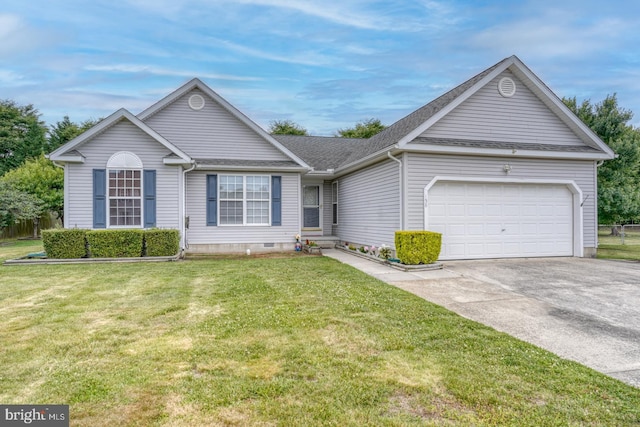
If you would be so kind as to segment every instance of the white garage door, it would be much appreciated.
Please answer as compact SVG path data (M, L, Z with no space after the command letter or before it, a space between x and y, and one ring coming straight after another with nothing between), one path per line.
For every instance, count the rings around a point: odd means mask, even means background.
M444 236L440 259L462 259L557 256L573 256L573 213L572 194L566 185L525 184L470 183L462 182L437 182L428 192L428 230L440 232Z

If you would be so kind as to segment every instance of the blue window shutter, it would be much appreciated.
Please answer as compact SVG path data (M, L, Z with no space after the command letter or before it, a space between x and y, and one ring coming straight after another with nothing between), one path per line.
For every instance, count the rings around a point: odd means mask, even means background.
M156 170L143 170L143 185L144 207L144 228L151 228L156 226Z
M217 226L217 175L207 175L206 188L206 195L207 199L206 204L206 218L207 226Z
M93 228L106 228L106 169L93 169Z
M272 226L281 226L282 224L281 220L282 212L282 191L281 186L282 176L272 176L272 215Z

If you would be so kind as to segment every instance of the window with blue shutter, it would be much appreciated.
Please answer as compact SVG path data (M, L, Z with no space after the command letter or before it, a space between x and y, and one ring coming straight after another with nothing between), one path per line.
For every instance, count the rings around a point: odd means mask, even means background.
M93 228L106 228L106 170L102 169L93 169Z
M272 217L271 226L281 226L282 224L281 220L282 212L282 176L271 176L272 182Z
M151 228L156 226L156 170L143 170L143 182L144 204L144 228Z
M207 175L206 180L206 193L207 197L206 204L206 226L217 226L217 175Z

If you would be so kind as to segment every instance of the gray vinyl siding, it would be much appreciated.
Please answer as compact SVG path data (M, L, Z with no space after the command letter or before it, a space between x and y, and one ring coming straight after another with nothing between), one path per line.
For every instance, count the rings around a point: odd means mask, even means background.
M323 186L323 202L322 206L323 222L323 236L332 236L332 192L331 181L324 181Z
M292 242L292 248L295 241L295 235L300 232L300 180L297 174L285 174L275 173L262 175L277 175L282 176L282 226L232 226L226 225L206 226L206 175L211 174L223 175L227 174L234 175L243 173L235 172L205 171L187 173L187 214L190 224L187 236L189 244L207 244L214 245L218 244L283 243ZM261 175L253 173L248 173L244 175Z
M399 168L396 162L385 161L343 177L339 178L339 202L338 213L339 225L335 228L340 239L358 244L371 244L377 246L381 244L394 245L395 231L399 229L400 203L399 180Z
M584 202L583 209L583 223L584 247L596 247L596 211L595 204L596 196L595 191L596 179L593 161L529 159L509 159L501 158L443 155L428 155L408 152L406 166L408 175L407 204L408 208L406 230L424 230L424 187L436 176L475 177L504 179L506 176L503 170L504 163L509 163L512 168L508 178L519 179L571 180L578 185L582 192Z
M194 89L145 120L144 122L193 158L203 158L255 160L290 160L287 156L259 135L200 90ZM205 107L200 110L192 110L188 105L188 98L194 94L200 94L205 100Z
M421 135L427 137L452 138L471 140L477 140L568 145L585 145L582 141L531 91L509 71L507 70L490 82L435 124ZM513 79L517 88L515 95L509 98L501 96L498 91L498 82L503 77L509 77Z
M165 166L161 160L170 153L167 149L127 120L122 120L77 149L85 156L85 164L68 164L66 168L67 176L65 191L68 196L67 216L65 220L65 227L93 228L93 192L92 173L93 169L105 169L109 158L118 151L128 151L137 155L142 162L145 169L156 169L156 226L163 228L178 228L180 203L179 197L181 174L181 168L173 166Z

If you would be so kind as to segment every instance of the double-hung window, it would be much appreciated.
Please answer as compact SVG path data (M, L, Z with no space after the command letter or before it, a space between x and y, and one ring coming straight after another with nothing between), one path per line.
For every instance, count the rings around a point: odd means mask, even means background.
M129 169L108 169L109 226L141 226L142 222L141 210L142 196L142 189L141 170Z
M220 225L269 225L270 221L270 200L271 192L269 176L254 176L220 175L218 184L219 198L219 220Z

